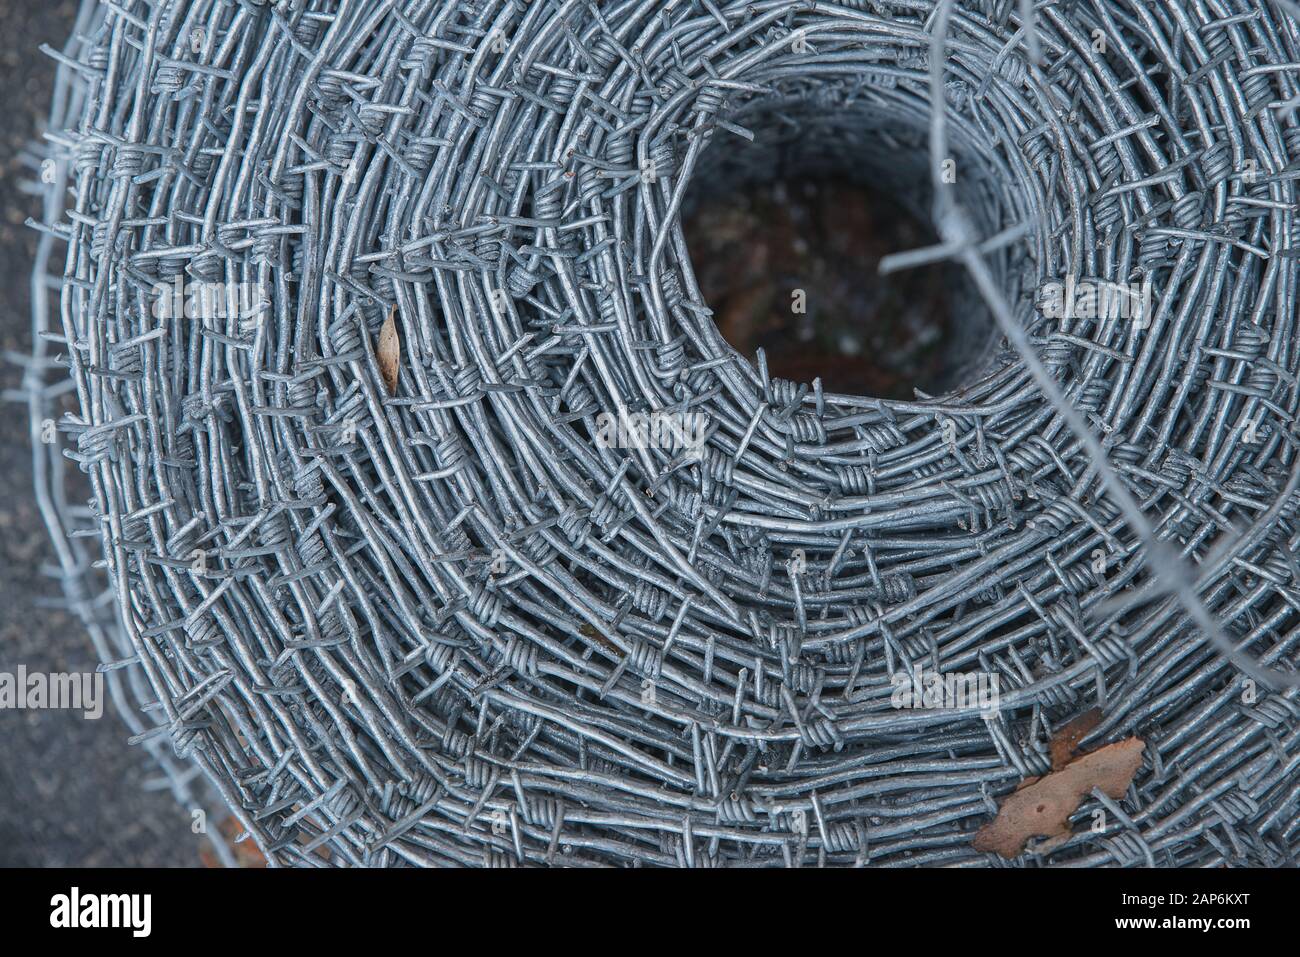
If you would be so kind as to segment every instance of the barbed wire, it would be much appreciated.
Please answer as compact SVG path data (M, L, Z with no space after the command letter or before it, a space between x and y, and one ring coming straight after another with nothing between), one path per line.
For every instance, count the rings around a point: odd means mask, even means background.
M1296 21L1249 2L844 2L285 2L87 3L61 63L42 246L35 320L39 337L28 377L39 485L70 589L158 725L144 736L199 764L273 864L740 865L993 863L970 840L1023 778L1048 773L1052 731L1093 705L1105 713L1092 742L1141 735L1146 761L1122 802L1097 793L1078 813L1097 824L1016 863L1177 865L1293 863L1300 824L1297 682L1295 204ZM797 175L852 172L934 220L939 246L889 257L885 271L948 259L962 263L978 293L962 311L990 315L1006 340L954 392L902 401L843 395L774 377L723 342L696 284L679 221L695 197L751 183L776 167ZM997 706L900 707L896 691L930 673L991 678ZM703 443L611 439L607 425L642 416L702 424ZM66 504L60 454L80 464L93 491L89 515ZM68 246L62 277L45 275L53 243ZM87 536L101 543L106 584L97 586ZM375 346L391 316L401 358ZM66 349L68 376L51 371L49 347ZM66 394L77 407L49 429Z

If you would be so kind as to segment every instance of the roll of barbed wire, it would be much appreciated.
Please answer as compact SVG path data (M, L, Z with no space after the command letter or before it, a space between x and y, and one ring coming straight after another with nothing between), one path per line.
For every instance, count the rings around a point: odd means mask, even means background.
M91 514L61 509L61 532L98 539L125 666L150 688L157 733L203 768L271 863L292 865L890 865L999 863L974 839L1019 785L1049 774L1062 725L1099 708L1083 749L1138 738L1142 765L1115 788L1085 779L1063 831L1026 829L1018 865L1293 864L1300 834L1298 697L1296 214L1300 40L1290 7L1235 0L1020 2L715 2L90 0L64 52L46 242L67 244L56 308L37 308L38 354L64 353L68 378L32 364L33 434L66 392L76 401L40 454L70 457L90 477ZM950 259L962 266L952 378L939 394L889 400L780 379L723 340L698 285L680 222L699 197L745 187L779 169L789 177L835 175L872 183L935 224L937 246L888 257L884 272Z

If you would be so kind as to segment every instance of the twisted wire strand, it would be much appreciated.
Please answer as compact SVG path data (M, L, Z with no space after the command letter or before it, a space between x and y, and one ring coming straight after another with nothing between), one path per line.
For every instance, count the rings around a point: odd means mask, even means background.
M61 62L44 233L35 297L36 354L27 377L34 441L66 392L76 403L35 461L71 597L108 589L112 619L86 611L102 656L119 661L158 727L146 737L199 764L272 863L304 865L629 865L988 864L970 838L1022 778L1047 772L1050 732L1084 708L1104 709L1093 743L1140 734L1146 760L1123 801L1093 795L1079 813L1106 823L1016 864L1294 864L1299 826L1297 721L1295 201L1297 22L1253 2L1057 2L561 2L87 1ZM954 258L1006 338L947 394L901 401L844 395L774 377L723 342L698 287L679 223L693 195L784 169L803 176L856 166L934 222L941 245L892 257L888 269ZM927 670L997 676L998 710L895 708L895 679ZM1044 289L1085 279L1155 290L1145 319L1046 315ZM702 414L708 437L700 452L599 442L599 415ZM374 343L391 313L402 345L396 390L389 394ZM92 490L88 515L63 494L62 458L78 463ZM199 286L223 308L159 309ZM90 535L102 546L103 582L91 567ZM51 276L55 243L68 246L61 275ZM45 353L65 349L66 379Z

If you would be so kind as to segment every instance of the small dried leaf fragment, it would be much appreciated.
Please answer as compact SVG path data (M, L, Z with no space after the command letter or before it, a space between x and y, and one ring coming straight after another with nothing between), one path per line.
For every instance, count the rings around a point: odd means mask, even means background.
M226 817L218 824L217 833L208 835L209 841L221 841L232 849L237 866L246 869L257 869L267 867L267 861L253 840L249 838L237 843L236 838L243 832L243 828L234 817ZM223 867L222 862L213 849L205 844L200 847L199 856L204 867L213 869Z
M1069 818L1095 786L1109 797L1117 799L1123 796L1141 763L1145 745L1141 739L1133 737L1106 746L1075 759L1063 767L1012 793L1003 802L996 818L977 832L972 845L977 851L997 853L1009 859L1019 855L1029 838L1040 835L1054 840L1069 837Z
M396 309L392 308L380 330L376 352L379 367L389 395L394 394L397 388L401 351L396 322Z
M1061 727L1053 735L1050 744L1051 764L1053 772L1060 770L1076 759L1075 752L1080 741L1090 733L1101 721L1104 713L1098 708L1094 708L1077 716Z
M580 629L580 633L584 636L590 638L595 641L608 651L621 658L622 654L617 647L590 624L584 623Z

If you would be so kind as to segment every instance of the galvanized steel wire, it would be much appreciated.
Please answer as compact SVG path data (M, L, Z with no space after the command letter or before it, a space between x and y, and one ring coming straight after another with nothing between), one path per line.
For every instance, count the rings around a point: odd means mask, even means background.
M1300 825L1297 683L1296 222L1300 33L1282 8L1232 0L1058 2L752 2L88 0L62 65L43 255L67 242L56 310L39 298L29 387L34 438L70 389L78 410L60 420L59 443L36 447L45 490L61 486L60 453L88 473L90 515L50 492L47 511L84 616L119 642L113 656L178 754L199 763L273 864L648 865L987 864L970 839L1021 779L1047 772L1051 730L1094 704L1106 715L1092 742L1141 735L1147 758L1125 800L1088 799L1071 840L1020 865L1294 864ZM856 169L933 219L941 245L892 259L890 269L947 257L962 263L1005 339L953 393L904 402L843 395L773 377L722 341L696 285L679 223L684 204L778 166L805 175ZM1153 286L1151 322L1044 316L1040 288L1069 277ZM703 412L711 430L701 455L596 443L599 412ZM893 708L891 677L920 670L997 675L999 711ZM236 283L267 295L257 315L158 316L159 287ZM396 391L385 389L373 343L391 311L403 348ZM91 608L90 534L99 541L112 604Z

